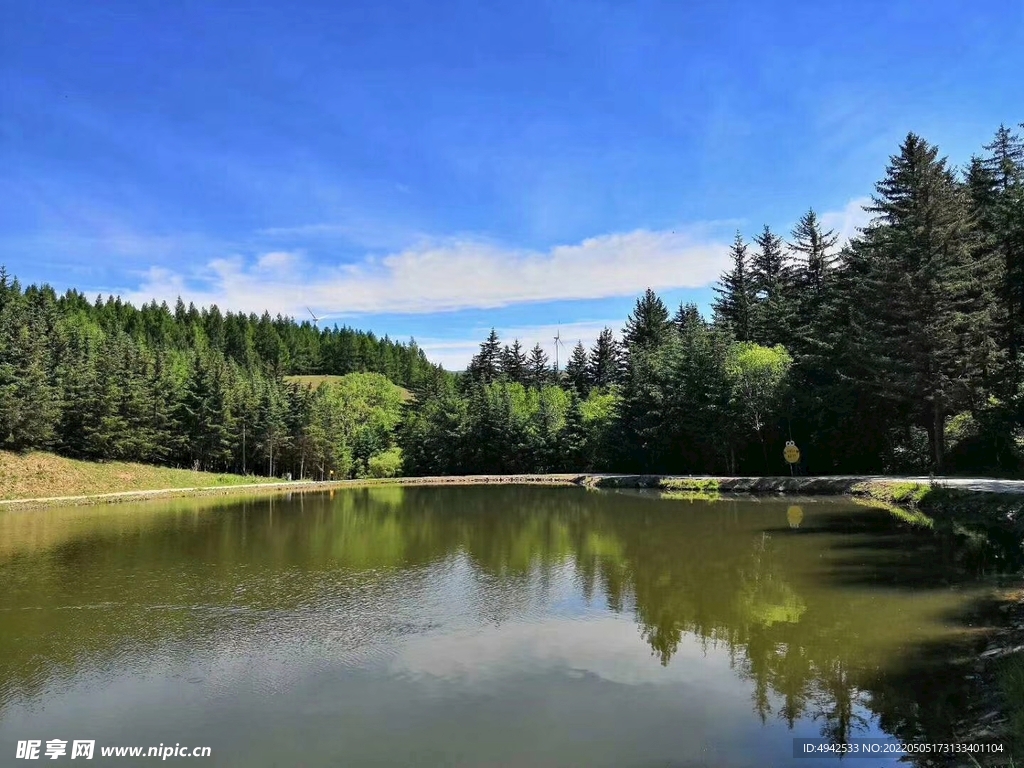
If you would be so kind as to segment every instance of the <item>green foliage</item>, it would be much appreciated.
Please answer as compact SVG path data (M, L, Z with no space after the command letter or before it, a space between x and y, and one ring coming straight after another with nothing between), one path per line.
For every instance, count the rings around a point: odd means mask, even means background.
M891 489L891 496L892 500L898 503L909 503L918 504L930 490L929 486L915 483L903 483L893 485Z
M369 477L376 478L388 478L401 476L402 470L402 456L401 449L396 446L371 456L368 462L368 471Z
M935 148L911 133L904 142L898 155L893 157L885 179L877 185L878 192L871 210L879 216L864 236L865 255L869 258L867 273L859 288L859 301L872 303L877 318L864 338L863 354L872 361L874 387L899 404L913 421L928 430L934 469L943 470L945 457L945 422L951 414L981 400L987 369L998 363L994 319L995 264L990 254L978 249L972 226L967 195Z
M501 375L508 381L522 384L526 384L526 368L527 362L526 355L518 339L514 339L512 346L505 345L501 357Z
M732 348L726 363L726 368L732 387L732 399L734 411L737 415L741 435L754 434L759 442L765 462L765 474L771 474L767 448L768 433L781 408L792 360L786 350L780 346L770 348L748 343L740 343Z
M439 375L412 342L407 346L346 329L321 330L281 318L223 314L215 307L200 311L179 301L174 311L154 303L137 308L112 298L91 303L73 290L59 297L48 286L23 288L0 267L0 447L18 450L53 449L66 456L98 460L131 460L220 472L329 477L367 471L370 456L393 449L401 408L401 391L381 373L347 373L368 368L389 372L399 380L420 386ZM283 373L328 373L344 372L338 385L318 393L285 382Z
M62 339L55 333L51 335L48 331L55 321L54 306L50 295L43 296L41 301L34 300L35 296L23 294L19 282L10 279L6 271L0 266L0 448L23 450L34 447L49 447L57 437L54 424L59 412L59 394L53 374Z
M713 479L697 479L677 478L659 479L659 488L669 491L687 491L708 494L720 493L720 481Z
M492 328L487 340L480 345L480 352L473 357L467 369L467 375L470 379L485 383L489 383L495 381L512 358L507 356L507 351L504 356L497 332Z
M628 356L653 353L667 341L672 330L668 309L652 289L648 288L642 297L638 299L632 312L626 321L623 333L623 346Z
M717 325L729 328L736 338L741 341L750 341L753 321L752 315L755 304L755 291L750 272L750 259L747 245L738 231L731 249L732 269L723 275L719 285L714 289L718 296L714 303L714 317Z
M592 385L588 369L588 357L587 352L582 342L578 342L573 349L571 356L566 366L565 373L566 383L581 397L586 397Z
M751 258L750 273L751 290L755 300L751 308L750 329L750 340L768 346L790 343L796 312L794 273L790 257L785 251L782 237L776 236L766 224L762 232L753 239L757 247Z
M591 471L605 471L612 470L615 446L614 442L617 430L617 416L620 406L621 398L616 389L604 390L593 389L585 400L580 401L579 409L583 424L584 436L582 450L583 461L576 468Z
M662 497L687 501L715 501L721 498L719 481L712 479L695 479L674 478L670 479L662 479L658 480L658 486L662 491Z
M539 388L544 386L553 379L553 373L549 365L549 357L538 342L531 351L526 363L525 374L526 381L530 386Z
M48 286L24 289L0 268L0 448L51 448L74 458L127 458L214 470L328 477L371 474L371 459L401 445L404 473L429 474L601 470L688 474L770 474L790 471L780 455L787 438L801 446L801 470L812 474L947 471L1020 475L1024 458L1024 139L1003 126L963 173L950 168L935 146L910 133L890 161L869 208L875 219L842 246L811 209L802 214L786 243L767 226L748 244L738 232L731 250L732 264L720 280L711 323L692 305L682 305L672 318L664 302L651 288L638 298L619 336L606 327L590 351L577 344L558 381L540 344L526 354L517 339L508 347L493 329L464 374L457 376L430 365L419 348L345 328L322 329L280 317L233 314L187 304L131 306L111 297L91 302L75 290L58 297ZM336 388L312 392L285 382L291 374L355 376ZM386 379L411 389L413 401L405 407Z
M591 387L606 388L611 386L619 380L622 363L620 347L611 329L606 327L600 333L591 351L587 367L588 381Z

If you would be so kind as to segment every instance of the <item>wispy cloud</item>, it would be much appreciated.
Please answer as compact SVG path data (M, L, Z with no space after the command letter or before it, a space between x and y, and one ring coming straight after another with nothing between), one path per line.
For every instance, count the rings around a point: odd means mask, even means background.
M199 305L216 304L224 309L304 316L308 306L325 319L385 314L417 315L475 309L490 309L545 302L608 299L635 295L650 287L660 291L703 288L715 282L728 266L727 239L717 235L723 228L706 225L658 231L640 230L602 235L544 251L517 249L475 237L421 238L409 247L383 256L367 256L350 263L326 264L309 259L303 250L279 248L247 257L235 253L211 260L191 270L169 268L165 263L151 268L126 298L141 303L154 298L172 303L179 295ZM518 338L528 348L539 342L553 359L556 331L569 349L579 339L589 347L605 324L617 331L622 320L582 320L568 308L564 325L556 325L549 309L539 324L496 328L504 340ZM490 328L473 327L455 337L417 339L432 359L450 368L463 368ZM821 213L822 223L847 240L871 219L863 209L870 199L858 197L839 210ZM276 231L284 239L286 230Z
M298 313L307 304L323 314L336 316L375 313L417 314L473 308L494 308L530 302L601 298L634 294L647 288L664 289L705 286L716 279L726 265L727 243L708 236L704 226L672 231L639 231L604 235L541 252L516 249L477 239L424 240L404 250L381 257L370 256L351 264L327 266L309 262L290 252L288 268L275 270L271 276L263 266L267 259L280 260L280 252L248 259L236 256L218 259L191 273L151 270L142 284L128 295L130 299L144 301L154 298L172 301L179 293L198 304L214 304L235 310Z
M344 211L338 219L285 226L266 227L256 230L255 235L260 240L277 243L286 243L306 240L324 243L341 243L372 250L387 250L398 249L422 236L408 225L391 220L381 220L361 212ZM404 195L409 193L409 188L396 185L396 191Z
M286 251L275 251L266 253L260 256L257 261L256 267L258 272L273 273L285 273L297 265L299 258L298 254Z
M841 211L832 211L823 213L820 217L823 227L826 231L830 229L835 231L839 236L838 244L842 245L858 234L859 229L866 226L871 221L872 215L864 210L865 206L870 205L872 199L866 196L851 200Z

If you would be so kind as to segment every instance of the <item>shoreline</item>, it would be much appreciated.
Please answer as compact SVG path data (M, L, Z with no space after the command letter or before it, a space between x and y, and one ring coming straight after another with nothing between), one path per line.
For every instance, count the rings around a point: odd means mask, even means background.
M147 489L83 495L28 498L0 499L0 510L105 504L168 498L216 495L254 495L313 492L380 486L502 485L573 486L588 488L647 488L713 498L721 494L739 494L763 496L782 495L834 495L868 499L880 503L893 503L900 507L915 506L926 490L941 489L963 494L1024 494L1024 480L1005 480L986 478L947 478L864 476L730 477L593 473L553 473L517 475L482 475L376 478L323 481L288 481L234 485Z

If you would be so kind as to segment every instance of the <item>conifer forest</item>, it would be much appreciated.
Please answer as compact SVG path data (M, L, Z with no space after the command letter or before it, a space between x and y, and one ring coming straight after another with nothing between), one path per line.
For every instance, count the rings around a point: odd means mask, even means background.
M400 343L365 332L184 304L133 306L115 298L90 300L78 290L59 295L48 286L26 288L4 270L0 275L0 448L51 451L76 458L136 460L165 465L299 478L587 471L740 475L789 474L781 449L792 439L802 450L799 471L808 474L988 474L1019 478L1024 467L1024 141L1019 130L1002 127L964 168L953 167L927 140L910 133L893 154L868 208L873 221L845 243L811 209L787 232L737 233L709 317L692 304L671 308L651 289L639 298L620 331L607 327L590 350L577 343L557 371L544 347L526 348L491 331L465 372L450 373L431 363L414 342ZM292 376L338 376L313 389Z

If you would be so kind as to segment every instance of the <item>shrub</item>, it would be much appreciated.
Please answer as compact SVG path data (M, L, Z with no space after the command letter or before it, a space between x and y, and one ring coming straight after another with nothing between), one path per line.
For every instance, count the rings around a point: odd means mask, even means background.
M370 457L368 464L369 476L375 478L385 478L396 477L400 475L402 471L402 454L401 449L396 446L385 451L377 453Z

